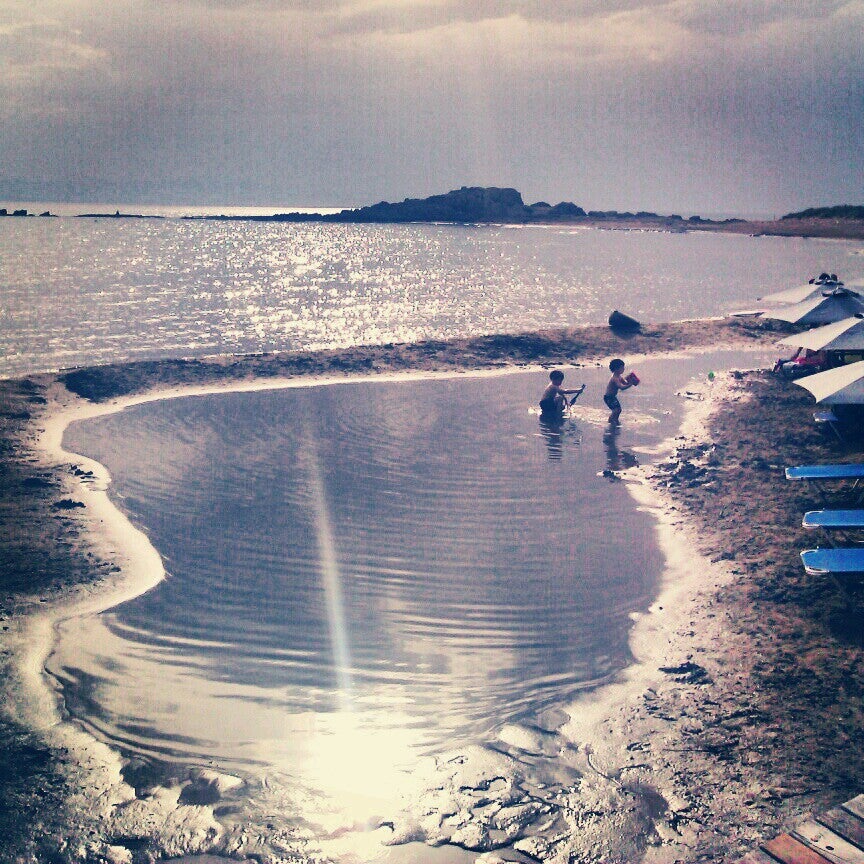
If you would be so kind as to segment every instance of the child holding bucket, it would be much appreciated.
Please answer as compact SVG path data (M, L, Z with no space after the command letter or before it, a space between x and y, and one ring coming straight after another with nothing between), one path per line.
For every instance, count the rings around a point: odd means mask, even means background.
M619 419L622 407L617 397L620 391L639 384L639 379L633 371L624 377L625 362L617 358L610 361L609 368L612 373L603 398L605 403L610 409L609 423L613 425L620 425Z

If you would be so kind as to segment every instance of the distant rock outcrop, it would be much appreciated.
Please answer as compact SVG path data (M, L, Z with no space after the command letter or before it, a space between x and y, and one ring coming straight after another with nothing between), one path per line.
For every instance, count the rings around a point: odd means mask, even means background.
M856 220L864 220L864 205L840 205L838 206L811 208L799 212L787 214L781 217L781 220L803 219L833 219Z
M382 201L376 204L329 214L292 212L266 215L182 217L188 219L236 221L355 223L431 223L485 224L494 223L516 224L561 222L568 223L603 221L614 223L639 223L650 226L681 230L684 221L680 215L663 216L645 210L637 213L610 211L586 211L575 203L563 201L553 206L543 200L527 206L518 191L512 188L464 187L447 193L420 199L409 198L397 203Z
M541 201L527 207L529 221L543 221L566 220L585 218L587 214L585 210L571 202L561 202L553 206L547 203Z
M337 221L354 222L453 222L462 223L485 222L525 222L530 212L525 205L519 192L511 188L483 187L462 187L457 190L423 199L406 199L400 203L383 202L354 210L343 211L339 214L333 214Z

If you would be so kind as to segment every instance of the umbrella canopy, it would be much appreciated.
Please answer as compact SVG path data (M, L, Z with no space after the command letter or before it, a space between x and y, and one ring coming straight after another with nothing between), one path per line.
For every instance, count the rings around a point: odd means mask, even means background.
M864 316L857 315L801 333L779 340L778 344L807 349L814 351L826 350L837 351L864 351Z
M781 305L798 303L812 298L822 294L828 294L840 290L855 294L860 294L864 288L864 280L856 280L848 283L838 280L824 279L820 278L811 280L806 284L776 292L756 298L765 303Z
M811 326L829 324L859 313L864 313L864 302L858 294L841 289L825 296L821 294L798 303L763 312L760 317Z
M763 302L773 304L792 304L801 302L807 300L820 294L826 289L821 285L817 285L813 283L810 283L800 286L769 294L757 299Z
M807 284L766 295L757 299L770 304L792 304L802 302L816 296L821 293L829 293L839 288L844 288L844 283L832 274L823 273L817 278L809 280Z
M806 389L813 394L817 402L832 405L864 405L864 360L854 363L824 371L796 381L793 383Z

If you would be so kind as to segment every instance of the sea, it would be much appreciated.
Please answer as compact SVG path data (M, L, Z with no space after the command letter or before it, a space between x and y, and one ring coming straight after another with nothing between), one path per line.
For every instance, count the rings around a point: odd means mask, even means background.
M792 238L753 237L704 232L613 231L564 226L355 225L207 221L182 217L196 215L259 215L276 209L147 208L134 205L30 205L29 209L64 213L57 218L0 217L0 377L126 360L343 347L603 323L614 308L644 321L659 322L723 314L753 305L760 295L801 284L824 270L848 279L864 275L862 243ZM83 218L75 213L137 213L151 218Z
M631 499L620 471L652 461L679 427L693 382L709 382L717 370L763 364L768 357L718 348L700 355L640 361L641 385L622 394L624 424L609 427L601 397L608 372L599 367L568 370L565 386L587 385L568 416L552 424L535 410L545 376L532 372L358 381L154 401L69 426L63 442L73 461L81 454L107 466L112 501L161 554L167 577L151 591L101 613L61 622L47 668L71 720L123 755L125 777L146 800L170 788L182 803L211 805L230 837L256 835L260 856L286 854L285 860L454 864L474 859L468 837L500 838L495 815L524 801L540 802L526 834L560 829L556 802L579 787L562 730L582 695L617 679L632 661L628 634L656 597L665 571L654 518ZM603 323L612 309L654 322L727 314L827 270L853 281L864 273L858 242L548 227L422 225L382 226L219 222L183 219L175 213L161 219L0 218L2 375L15 376L77 365L157 358L334 347ZM412 826L403 858L387 843L406 821ZM164 849L184 850L180 824ZM452 765L485 765L467 780ZM502 860L527 860L502 841ZM506 804L490 793L505 784Z

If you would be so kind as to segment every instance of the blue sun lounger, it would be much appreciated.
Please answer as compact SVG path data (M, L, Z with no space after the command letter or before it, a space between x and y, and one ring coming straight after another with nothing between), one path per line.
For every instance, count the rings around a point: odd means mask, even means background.
M801 527L809 529L822 529L825 533L832 548L841 545L837 543L838 536L841 543L845 542L855 544L864 543L864 510L860 509L851 510L821 510L809 511L804 514Z
M864 477L864 463L852 463L850 464L835 464L813 465L789 467L785 469L786 479L815 480L846 480L851 479L856 481L856 486Z
M813 575L823 575L828 574L835 576L849 574L864 574L864 548L833 548L827 549L804 550L801 554L801 559L807 573Z
M851 485L842 490L843 493L848 493L850 497L849 503L858 504L864 501L864 463L845 463L839 464L808 465L789 467L785 468L785 475L787 479L812 481L827 492L829 484L835 482L852 481Z
M823 510L809 511L805 513L802 522L802 528L821 528L827 530L849 530L864 529L864 510L859 509L851 510Z

